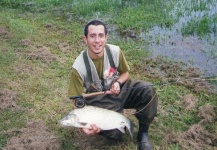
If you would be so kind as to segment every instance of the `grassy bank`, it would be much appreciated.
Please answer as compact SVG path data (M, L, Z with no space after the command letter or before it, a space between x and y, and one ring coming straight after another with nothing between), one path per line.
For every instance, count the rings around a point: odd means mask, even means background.
M171 25L172 21L167 14L165 10L166 4L159 0L151 1L138 1L122 0L120 1L112 0L99 1L101 0L91 1L79 1L75 0L71 1L66 1L52 0L48 1L36 0L37 1L22 0L17 1L9 0L11 1L3 0L0 4L6 7L13 8L31 12L45 12L49 11L57 15L63 15L60 17L67 17L64 19L71 20L75 20L85 22L92 18L99 18L106 22L113 23L119 26L120 30L135 29L139 30L142 28L144 30L157 24L165 25L164 24ZM170 7L168 7L169 12Z
M76 149L74 142L76 136L73 130L64 129L58 126L57 122L61 117L72 109L71 103L67 96L68 80L71 65L78 54L86 48L82 40L83 28L86 22L92 18L99 18L109 24L117 26L118 30L127 31L132 29L141 30L145 30L155 25L172 25L174 20L167 19L164 8L165 4L160 1L139 1L134 2L130 1L103 1L88 1L88 3L76 1L71 2L67 1L50 0L45 2L41 0L31 1L18 0L10 1L2 0L0 3L0 54L0 65L1 69L0 76L1 91L6 90L12 92L10 96L14 98L16 104L10 104L14 107L1 110L0 121L0 148L4 147L12 136L9 131L12 129L20 129L24 127L26 123L33 120L42 119L52 132L55 132L62 143L62 149ZM185 144L187 148L195 148L187 142L190 139L184 140L184 133L188 131L190 127L200 122L202 117L198 114L203 106L217 106L216 101L217 97L216 93L207 93L206 89L203 89L198 92L193 85L185 84L169 84L162 86L156 86L157 93L159 97L159 111L156 119L153 123L150 130L150 137L155 149L169 149L173 150L182 149ZM170 69L176 65L169 62L157 63L157 60L148 60L149 55L141 41L121 39L109 39L109 41L119 45L124 52L131 68L131 77L144 80L150 81L157 84L165 80L159 76L154 76L152 72L147 72L148 68L157 68L159 65L168 69L168 74L175 78L185 77L186 72L180 69L176 71ZM216 113L216 108L211 113L211 119L203 126L206 133L205 137L212 141L217 129L213 120ZM127 138L122 144L105 146L104 149L135 149L137 143ZM191 102L194 102L192 108L187 109L188 103L184 101L186 95L192 95ZM202 146L206 149L214 149L214 146L206 143ZM205 135L201 135L200 143L203 139ZM163 64L167 63L168 68ZM110 5L115 7L106 7Z

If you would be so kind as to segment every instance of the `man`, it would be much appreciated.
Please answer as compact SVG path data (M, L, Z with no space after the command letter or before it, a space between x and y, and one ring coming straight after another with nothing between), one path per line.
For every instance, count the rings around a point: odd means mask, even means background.
M155 92L150 83L142 81L133 80L129 79L129 68L123 53L118 46L106 44L108 39L107 30L105 24L97 20L93 20L86 25L84 31L84 36L83 38L87 46L87 50L83 51L76 59L72 67L70 78L69 90L68 93L70 97L72 96L81 95L86 89L86 93L90 93L100 91L105 91L105 94L100 95L85 99L85 104L88 105L96 106L112 110L119 112L125 109L133 108L137 110L136 116L139 122L139 129L137 137L138 141L138 149L141 150L148 149L152 149L151 145L148 138L148 132L149 126L157 112L157 96ZM101 131L96 125L92 125L92 129L82 129L86 134L90 135L99 134L109 139L114 140L118 140L122 138L122 133L118 130Z

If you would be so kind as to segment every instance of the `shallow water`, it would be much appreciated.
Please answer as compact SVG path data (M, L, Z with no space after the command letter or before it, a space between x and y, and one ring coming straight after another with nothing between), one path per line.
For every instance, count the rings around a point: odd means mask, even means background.
M123 35L116 32L115 26L109 27L109 37L112 39L116 39L117 37L132 38L141 39L144 43L144 47L148 43L148 48L149 52L151 52L153 57L162 56L166 57L169 60L179 61L183 62L188 66L198 68L203 74L203 76L210 77L217 75L217 35L217 22L212 21L214 22L208 27L212 28L216 28L215 31L211 32L203 37L199 37L195 32L193 35L183 36L181 30L184 25L191 21L196 19L200 20L205 16L208 18L210 18L217 14L217 0L203 0L199 1L195 0L182 0L175 3L172 11L168 12L170 16L174 18L178 16L177 22L173 26L169 28L165 27L155 26L146 32L142 32L138 35L134 34L134 31L129 31L129 34Z
M159 55L167 57L170 60L181 61L186 63L187 65L198 68L204 73L204 76L217 76L217 37L216 33L212 32L208 34L204 37L199 37L195 34L190 36L182 36L181 28L185 24L196 18L200 19L204 16L211 17L217 13L217 0L208 1L204 1L203 5L203 10L192 10L195 5L196 4L192 5L191 1L186 0L176 4L173 11L169 13L175 16L178 12L183 11L182 16L180 16L179 21L170 28L164 28L156 26L151 29L148 32L139 34L140 38L145 41L149 41L149 51L153 53L153 58ZM214 23L209 27L216 27ZM186 10L186 5L188 7L187 9L191 9L191 11Z

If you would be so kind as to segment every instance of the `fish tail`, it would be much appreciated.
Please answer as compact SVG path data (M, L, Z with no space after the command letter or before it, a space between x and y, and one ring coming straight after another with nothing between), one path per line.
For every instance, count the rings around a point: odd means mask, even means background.
M132 121L130 121L129 128L128 129L131 137L133 140L133 133L134 125Z

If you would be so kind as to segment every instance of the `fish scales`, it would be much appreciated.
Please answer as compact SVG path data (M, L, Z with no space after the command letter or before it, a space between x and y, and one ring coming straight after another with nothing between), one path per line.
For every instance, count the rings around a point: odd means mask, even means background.
M129 131L132 138L132 131L133 129L132 124L128 118L119 113L114 111L101 108L93 106L85 106L85 107L72 110L70 113L60 120L59 119L59 123L63 126L68 127L72 126L73 127L82 128L86 128L90 129L92 128L91 125L94 124L102 130L105 130L118 129L123 133L125 133L125 129L126 127Z

